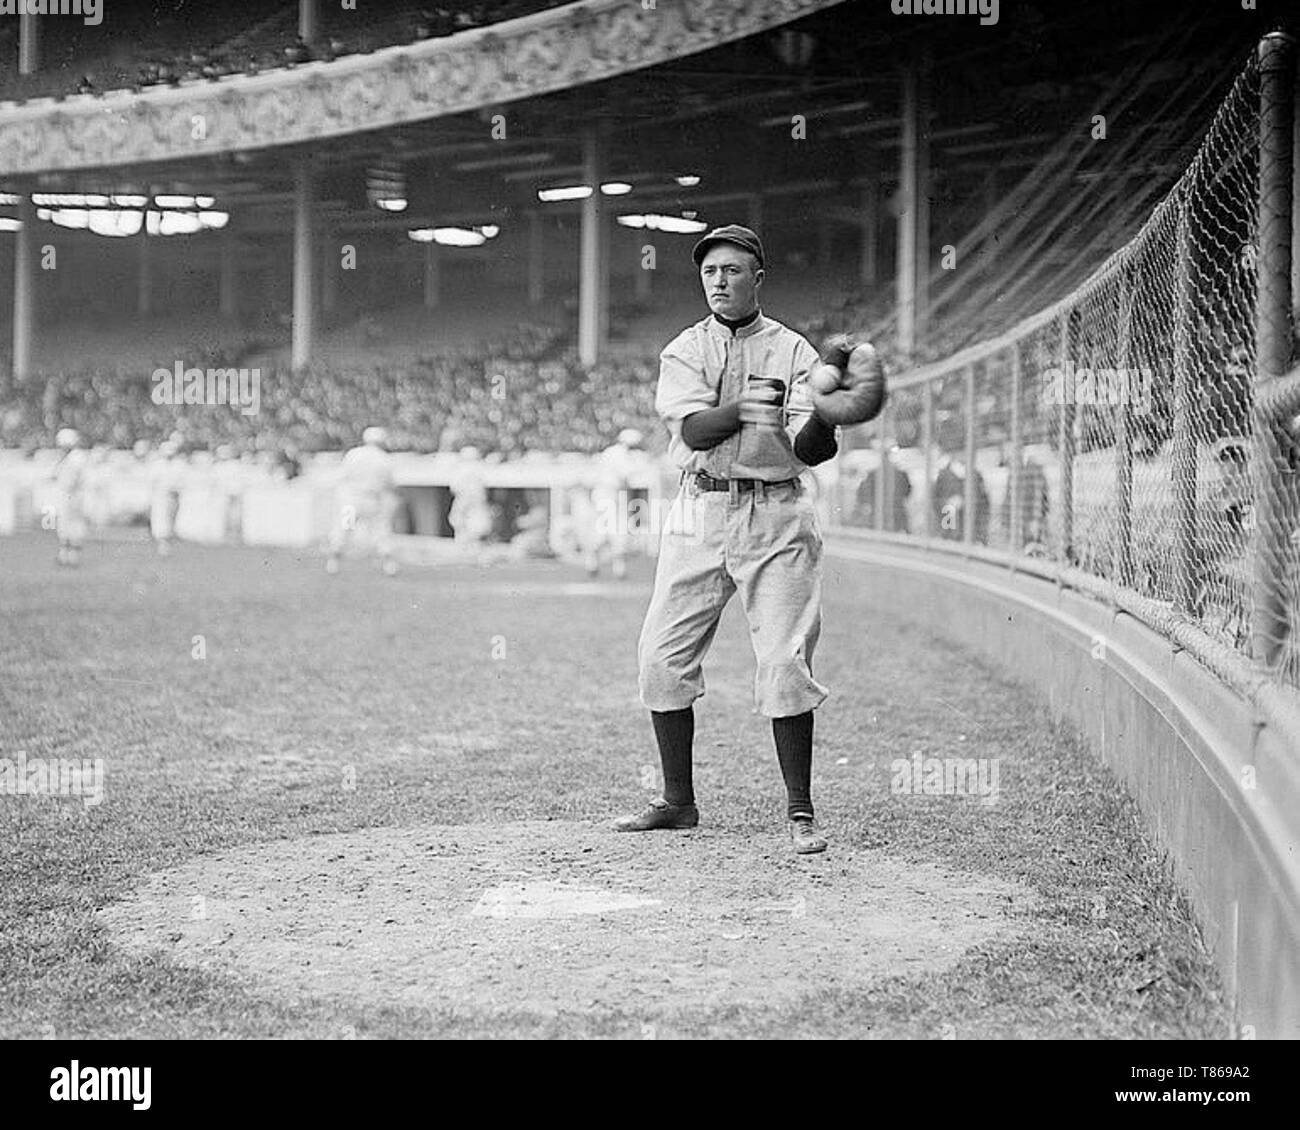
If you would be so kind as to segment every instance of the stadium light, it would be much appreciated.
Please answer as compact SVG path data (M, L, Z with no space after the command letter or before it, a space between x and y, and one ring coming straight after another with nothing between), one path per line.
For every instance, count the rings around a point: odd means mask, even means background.
M439 244L449 246L470 247L479 246L486 242L487 237L480 231L451 227L433 229L434 240Z
M111 210L99 209L90 211L88 227L90 231L98 235L109 237L128 237L138 234L143 224L144 217L142 212L133 210Z
M424 228L426 229L413 229L408 231L408 238L416 242L426 243L430 243L434 241L434 234L432 229Z
M408 205L408 201L404 198L396 197L377 199L375 202L380 209L392 212L398 212L405 211Z
M15 232L21 230L22 226L22 221L6 217L0 217L0 232Z
M200 222L204 228L219 230L226 226L230 218L228 212L213 210L205 210L198 213Z
M585 199L592 195L592 187L583 185L538 190L538 197L541 202L556 202Z
M73 230L86 230L90 224L90 212L85 209L61 208L57 209L38 209L38 218L47 219L57 225Z
M111 203L119 207L128 208L143 208L150 202L147 196L132 194L116 194L111 197Z
M635 214L617 216L617 223L630 228L655 230L676 234L697 234L706 230L708 225L700 221L687 219L677 216L653 214Z
M495 225L483 225L478 229L483 235L489 239L493 239L499 234L500 230L499 226Z
M601 191L603 195L612 196L619 196L628 194L633 190L633 186L625 182L608 182L601 185Z
M154 201L159 208L166 209L188 209L195 207L195 197L187 195L165 195L161 194L154 197Z
M699 185L701 181L701 177L697 175L680 175L675 178L677 184L682 187L694 187Z
M0 192L0 205L16 205L20 203L22 198L17 194L4 192Z

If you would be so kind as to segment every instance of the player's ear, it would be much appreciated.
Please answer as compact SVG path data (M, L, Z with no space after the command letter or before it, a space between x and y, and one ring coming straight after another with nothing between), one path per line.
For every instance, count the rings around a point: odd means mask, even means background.
M754 284L756 290L761 287L765 277L765 270L761 267L755 268L754 277Z

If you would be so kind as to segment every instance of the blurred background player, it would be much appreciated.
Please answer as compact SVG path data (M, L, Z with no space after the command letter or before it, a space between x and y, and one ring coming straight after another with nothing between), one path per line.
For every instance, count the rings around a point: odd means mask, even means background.
M80 434L73 428L63 428L56 434L56 445L61 454L54 470L54 479L59 494L55 519L58 540L57 563L63 566L76 566L80 564L81 552L86 533L87 523L84 507L89 454L82 444Z
M392 469L392 457L387 449L388 435L383 427L370 426L363 431L362 444L347 451L339 468L337 484L339 509L326 560L326 571L332 574L339 572L340 557L345 551L374 552L379 556L384 573L391 576L397 572L397 564L392 555L392 532L398 497Z
M172 551L185 467L180 457L180 441L174 435L161 444L151 462L149 474L150 492L150 530L159 556L168 556Z
M633 493L630 484L633 471L645 462L643 433L633 428L624 428L618 435L616 443L605 449L598 457L591 497L595 513L595 544L588 556L586 565L589 576L598 575L604 557L608 557L614 577L620 579L626 576L628 554L632 540L630 524L633 519L631 508Z
M493 517L489 501L484 464L477 447L467 446L459 452L461 464L450 483L453 496L447 519L452 526L457 547L478 560L483 559L486 542L492 531Z

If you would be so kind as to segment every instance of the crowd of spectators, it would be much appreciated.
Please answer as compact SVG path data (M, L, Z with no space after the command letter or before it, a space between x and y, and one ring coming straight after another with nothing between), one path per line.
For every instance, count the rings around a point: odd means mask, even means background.
M277 367L257 374L257 413L244 414L238 405L155 403L153 369L133 368L129 373L101 365L55 374L8 387L0 377L0 448L48 448L58 428L76 428L88 443L127 449L139 441L154 443L178 434L190 450L213 450L226 444L238 452L286 452L296 454L350 447L367 424L383 423L394 449L418 452L457 451L468 445L510 460L534 451L595 454L612 444L621 430L632 426L661 442L653 406L657 362L653 356L607 362L590 369L581 366L566 337L552 327L523 324L501 339L423 355L409 362L381 361L368 366L347 367L325 361L297 374ZM186 366L224 368L248 363L216 354L186 360ZM172 372L175 361L161 360L156 367Z
M44 96L61 97L71 94L100 94L117 89L143 90L149 87L218 79L375 51L387 46L452 35L560 5L570 0L483 0L477 3L392 3L377 11L372 4L363 15L339 5L321 4L319 36L309 44L298 35L297 5L290 0L272 0L240 6L201 6L174 1L152 5L148 14L107 12L116 32L106 50L107 37L88 34L101 28L82 28L80 21L57 21L42 43L45 65L35 75L19 76L16 67L0 66L0 98L18 100ZM17 20L0 25L0 58L12 61L17 53ZM138 25L121 26L134 17Z

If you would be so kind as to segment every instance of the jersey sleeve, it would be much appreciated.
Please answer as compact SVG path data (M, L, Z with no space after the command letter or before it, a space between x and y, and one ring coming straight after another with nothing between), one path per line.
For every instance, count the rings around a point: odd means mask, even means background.
M820 362L820 355L806 339L799 337L792 354L791 384L785 412L786 431L792 445L796 437L812 415L813 405L810 378L812 371Z
M718 392L707 377L696 334L691 330L687 330L674 339L660 354L660 372L655 401L656 410L675 435L679 432L681 420L695 412L714 407L718 404Z

